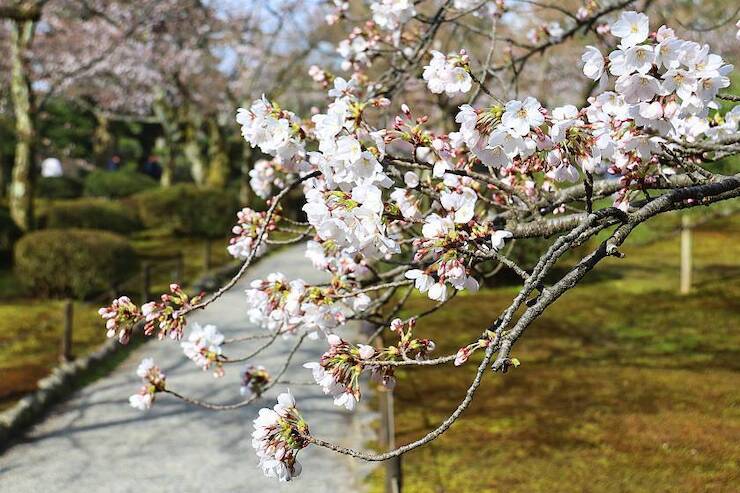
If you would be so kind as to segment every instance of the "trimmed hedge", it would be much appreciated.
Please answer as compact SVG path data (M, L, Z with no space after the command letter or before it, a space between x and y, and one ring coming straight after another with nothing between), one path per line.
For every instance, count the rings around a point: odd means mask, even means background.
M190 184L182 184L167 188L161 188L137 194L133 199L137 207L139 216L146 227L155 228L165 225L172 226L175 232L185 235L207 238L221 238L228 235L235 221L235 214L238 209L238 201L235 194L225 190L207 189L199 188Z
M36 189L37 196L41 198L56 199L72 199L82 196L83 190L83 182L78 179L65 176L59 177L40 177L37 182Z
M106 171L94 171L87 176L84 183L84 191L86 196L113 198L120 198L129 196L139 192L153 188L158 186L158 182L146 175L134 171L123 170L114 172Z
M13 250L13 247L17 240L22 236L22 232L12 219L8 209L4 207L0 207L0 257L7 257L9 253Z
M73 297L79 299L114 288L137 272L138 263L136 253L126 239L111 232L79 229L57 230L50 229L33 232L25 235L15 246L15 269L18 279L35 294L46 297Z
M75 228L105 230L123 234L129 234L141 228L141 225L133 210L121 203L100 198L85 198L55 203L48 208L43 218L43 225L49 229L68 229Z

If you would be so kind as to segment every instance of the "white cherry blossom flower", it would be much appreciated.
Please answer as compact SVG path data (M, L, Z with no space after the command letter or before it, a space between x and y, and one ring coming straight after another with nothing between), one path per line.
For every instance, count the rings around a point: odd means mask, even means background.
M604 62L604 58L600 50L594 46L588 45L581 58L583 64L583 72L586 77L595 81L600 80L604 72L605 63Z
M541 105L535 98L527 97L524 102L516 100L509 101L505 107L505 111L501 118L501 123L507 128L511 129L515 134L523 137L527 135L532 128L539 127L544 121L544 116L540 111Z
M624 48L628 48L643 42L647 39L649 32L649 19L647 15L633 11L627 11L622 13L620 19L611 26L611 33L621 39L621 44Z

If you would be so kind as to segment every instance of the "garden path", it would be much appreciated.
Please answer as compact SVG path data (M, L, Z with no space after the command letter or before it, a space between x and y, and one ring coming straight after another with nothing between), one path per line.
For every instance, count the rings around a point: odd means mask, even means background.
M24 440L0 455L0 491L18 493L147 492L249 492L362 492L362 478L369 472L368 465L312 446L299 454L303 469L302 477L290 483L281 483L264 477L257 467L257 459L251 445L252 420L260 407L274 405L276 394L286 389L283 385L276 386L258 403L233 411L216 412L193 407L166 395L159 395L153 408L145 414L128 406L127 399L140 386L134 370L142 358L151 356L167 374L168 382L175 391L213 402L233 402L239 398L239 368L228 366L224 377L214 383L210 372L202 372L183 356L176 344L168 340L163 342L151 341L138 348L111 374L78 391L72 398L56 407L44 421L29 431ZM251 279L263 278L270 272L281 271L291 278L301 277L309 281L320 281L321 276L303 256L304 246L298 245L280 251L262 260L229 292L203 312L195 314L190 322L213 323L229 337L245 326L244 290ZM314 435L358 448L372 437L369 424L375 417L363 405L353 415L335 406L317 385L292 385L291 389ZM325 347L325 341L305 341L284 378L294 382L308 382L312 375L300 365L318 358ZM257 361L275 373L295 340L279 341ZM239 354L247 354L259 341L240 343Z

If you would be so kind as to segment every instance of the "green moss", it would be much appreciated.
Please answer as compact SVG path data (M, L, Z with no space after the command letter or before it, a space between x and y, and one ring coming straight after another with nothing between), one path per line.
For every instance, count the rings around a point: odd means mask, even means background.
M0 318L3 322L0 332L0 407L13 401L23 394L36 389L36 381L46 375L51 368L57 364L62 333L63 321L63 301L46 301L42 303L19 300L0 305ZM105 331L96 310L99 306L85 303L74 303L73 355L85 355L105 341Z

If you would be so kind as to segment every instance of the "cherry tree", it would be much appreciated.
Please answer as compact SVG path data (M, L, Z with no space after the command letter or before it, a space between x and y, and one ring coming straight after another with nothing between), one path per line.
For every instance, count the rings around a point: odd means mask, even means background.
M621 257L620 248L635 229L660 214L724 202L740 196L740 176L719 174L713 163L739 152L738 128L740 114L732 96L723 94L733 67L707 44L693 40L694 31L657 23L645 13L652 2L587 3L572 10L534 2L439 0L374 0L364 9L336 0L325 16L330 24L351 24L336 48L341 60L331 66L310 68L310 75L329 97L325 106L304 117L266 96L235 112L245 141L272 158L258 163L251 178L254 191L268 201L266 211L240 210L227 251L243 262L237 274L213 294L191 298L176 284L157 300L138 306L125 296L100 310L109 335L127 343L135 329L162 339L179 340L185 356L217 378L234 365L242 365L242 383L233 403L212 403L181 394L151 359L143 361L138 371L144 385L129 401L136 409L150 409L156 398L171 397L216 411L246 407L278 384L289 365L302 365L336 406L352 411L361 399L366 376L392 388L396 368L447 365L452 372L478 352L477 370L465 396L452 413L431 432L391 451L367 454L315 437L289 390L279 395L275 406L261 409L254 421L253 444L265 475L287 482L302 472L296 456L311 444L367 461L383 461L424 445L444 434L472 402L486 373L504 373L520 364L513 352L533 321L607 257ZM206 308L234 286L270 244L306 241L306 257L331 280L317 286L278 272L251 283L245 298L248 321L261 329L227 340L214 325L186 327L188 314ZM502 267L522 281L517 293L495 320L481 321L480 334L453 354L435 355L435 342L422 337L425 317L447 305L460 291L474 293ZM286 338L294 346L280 369L259 366L261 352ZM293 189L303 190L305 223L287 219L281 203ZM511 247L527 249L532 238L549 238L533 267L518 264ZM306 338L325 340L326 350L319 361L292 361ZM400 319L407 300L417 291L435 302L431 308ZM342 328L359 319L376 328L366 339L352 340ZM560 81L538 71L535 62L550 66L552 57L565 67ZM265 339L246 355L239 354L237 343ZM546 98L526 89L543 90L546 77L550 88ZM575 263L562 262L567 255L581 255ZM580 85L568 73L577 66ZM560 100L556 105L543 105L543 100Z
M95 0L7 0L0 5L0 45L9 52L8 70L9 76L0 80L0 84L9 88L10 100L14 118L16 143L9 202L11 214L16 223L24 229L33 227L33 189L35 165L35 149L39 136L38 116L50 99L75 86L82 76L98 68L116 49L123 39L133 35L140 20L148 14L148 9L139 9L136 16L125 16L124 2L106 2Z

